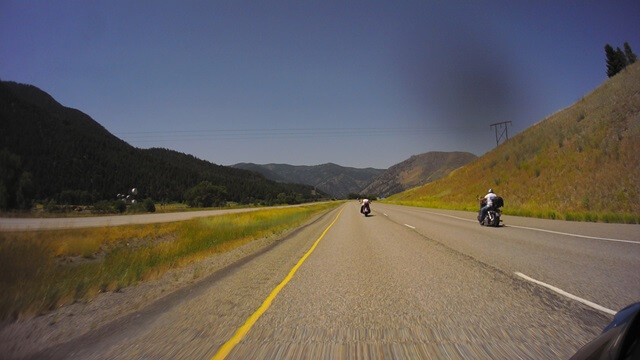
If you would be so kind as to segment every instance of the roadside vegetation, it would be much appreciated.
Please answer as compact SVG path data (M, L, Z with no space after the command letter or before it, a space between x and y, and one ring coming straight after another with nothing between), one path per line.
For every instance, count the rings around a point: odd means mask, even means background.
M301 225L313 216L337 207L340 203L335 202L288 208L270 209L170 223L66 230L30 232L4 232L0 234L0 320L10 320L38 315L60 306L78 301L88 301L101 292L114 291L157 277L169 270L195 262L211 255L228 251L259 238L277 235Z
M395 204L478 211L476 196L485 194L490 187L505 199L504 213L508 214L555 219L628 223L640 223L640 132L640 64L636 63L629 66L573 105L560 111L505 142L472 163L453 172L447 178L391 196L386 201Z

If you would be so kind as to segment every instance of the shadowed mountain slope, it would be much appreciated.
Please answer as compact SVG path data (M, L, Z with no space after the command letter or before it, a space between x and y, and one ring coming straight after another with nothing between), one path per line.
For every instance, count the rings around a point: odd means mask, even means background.
M94 200L115 199L116 195L134 187L139 188L141 197L151 197L157 200L182 200L186 190L203 181L208 181L225 189L226 200L241 202L276 198L281 192L290 195L301 194L303 199L312 198L312 187L307 185L294 185L278 183L267 179L258 173L214 164L189 155L166 149L138 149L117 138L90 117L78 110L63 106L46 93L34 86L2 81L0 85L0 150L20 157L20 170L31 174L35 199L57 199L62 191L87 191Z
M331 163L312 166L299 166L283 164L271 164L261 165L249 163L240 163L232 166L237 168L246 169L259 172L269 179L276 181L306 184L314 186L320 190L334 197L341 198L345 197L350 193L358 193L377 176L385 171L381 169L367 168L363 169L346 167Z

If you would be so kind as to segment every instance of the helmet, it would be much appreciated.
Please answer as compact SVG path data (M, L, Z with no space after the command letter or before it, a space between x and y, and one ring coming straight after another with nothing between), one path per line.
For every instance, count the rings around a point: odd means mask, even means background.
M489 189L488 192L489 193L493 193L493 189Z

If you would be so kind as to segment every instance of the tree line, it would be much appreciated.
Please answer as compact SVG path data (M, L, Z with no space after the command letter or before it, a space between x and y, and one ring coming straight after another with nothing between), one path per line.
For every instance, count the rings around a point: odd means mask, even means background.
M614 50L610 44L605 44L606 64L606 72L609 78L623 70L629 65L634 64L637 60L637 56L632 50L629 44L626 41L623 46L624 50L618 47Z

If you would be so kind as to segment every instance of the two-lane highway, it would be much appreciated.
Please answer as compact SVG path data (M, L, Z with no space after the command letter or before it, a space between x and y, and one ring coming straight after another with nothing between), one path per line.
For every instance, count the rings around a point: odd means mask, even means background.
M426 359L434 358L549 359L568 358L580 347L599 334L612 316L515 275L520 272L616 310L632 301L638 301L638 263L640 244L620 242L599 243L594 240L514 227L520 220L506 217L507 227L495 229L484 228L473 222L474 214L373 204L373 217L361 216L357 202L350 202L290 236L262 255L207 278L182 297L159 301L148 308L104 328L96 329L73 341L41 352L36 356L91 358L211 358L216 356L234 359L260 358L277 359L324 358L369 359L387 358ZM566 233L557 222L545 230ZM612 238L620 234L600 234L598 228L592 234Z

